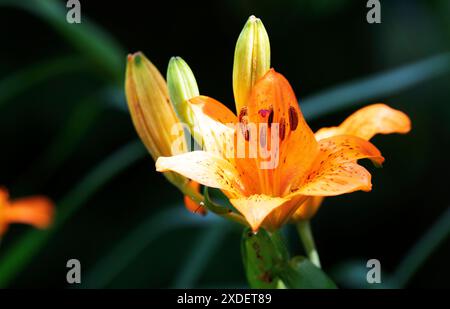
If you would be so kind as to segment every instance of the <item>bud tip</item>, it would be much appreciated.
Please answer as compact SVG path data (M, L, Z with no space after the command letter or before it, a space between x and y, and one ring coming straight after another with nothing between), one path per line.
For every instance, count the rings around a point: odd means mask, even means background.
M133 61L135 65L139 65L141 64L143 55L142 52L136 52L132 54L128 54L127 59L129 63Z
M251 15L248 20L250 22L255 22L259 20L260 19L255 16L256 15Z

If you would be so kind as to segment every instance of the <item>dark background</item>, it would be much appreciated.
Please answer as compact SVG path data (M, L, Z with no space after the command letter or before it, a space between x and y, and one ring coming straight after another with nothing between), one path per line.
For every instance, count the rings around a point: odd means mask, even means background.
M14 197L40 193L48 195L57 202L57 212L65 214L73 210L32 255L28 250L23 255L31 257L5 284L14 287L66 287L66 261L74 257L81 261L83 287L245 287L246 283L240 259L240 228L209 216L203 220L193 220L183 209L181 195L156 171L150 156L142 156L100 187L81 181L113 153L137 137L125 107L122 88L126 54L141 50L164 74L169 58L176 55L183 57L194 71L202 94L211 95L234 109L231 77L235 42L248 16L253 14L262 19L270 37L273 67L288 78L301 103L313 102L314 95L346 83L357 84L367 78L442 55L447 61L423 70L409 71L393 81L384 79L380 89L394 87L389 93L371 93L371 85L363 89L370 95L317 117L307 118L312 129L336 125L361 106L380 101L406 112L412 119L413 129L409 135L376 136L373 141L387 159L383 169L376 169L367 165L373 176L373 190L327 199L312 223L323 267L343 287L365 287L365 262L371 258L379 259L386 279L397 271L404 258L423 236L448 209L448 152L450 148L450 97L449 93L450 1L442 0L423 1L411 0L382 1L382 24L366 23L366 1L335 0L259 1L107 1L81 1L82 25L65 24L65 1L24 1L0 1L0 30L2 41L0 52L0 184L7 186ZM434 233L424 244L436 247L404 287L448 287L449 237L439 244ZM5 257L13 256L13 261L21 260L17 250L24 238L36 232L25 226L13 226L2 241L0 249L0 270ZM108 45L105 55L92 53L89 48L100 41L90 40L79 41L69 28L78 27L96 37L97 29L90 28L94 23L118 50L119 61L110 60ZM41 2L55 4L63 12L52 19L39 9ZM293 253L302 253L293 228L289 226L285 231ZM449 223L447 219L439 231L447 236ZM169 209L178 209L174 216L160 215ZM412 78L420 81L401 86ZM134 146L136 153L142 153L142 147Z

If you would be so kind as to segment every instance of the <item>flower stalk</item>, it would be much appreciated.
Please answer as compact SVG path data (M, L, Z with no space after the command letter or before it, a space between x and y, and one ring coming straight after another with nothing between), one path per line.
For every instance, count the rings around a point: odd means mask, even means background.
M320 268L321 268L321 265L319 255L316 248L309 220L302 220L304 221L299 221L296 225L299 235L308 256L308 257L313 264Z
M215 208L207 207L208 203L205 202L205 198L202 194L198 192L188 185L186 185L180 188L180 189L182 193L186 196L187 196L193 201L203 207L205 207L210 211L226 219L228 219L244 226L248 226L247 222L242 215L236 213L231 211L227 212L218 212L213 209Z

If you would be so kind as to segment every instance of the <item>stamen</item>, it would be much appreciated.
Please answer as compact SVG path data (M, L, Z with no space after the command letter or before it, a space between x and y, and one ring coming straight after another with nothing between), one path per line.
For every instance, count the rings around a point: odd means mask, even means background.
M250 133L248 127L248 110L247 106L244 106L240 111L238 116L239 126L244 137L246 141L249 141L250 137Z
M268 118L268 124L269 128L271 128L273 121L274 115L273 108L270 108L270 112Z
M280 121L279 136L281 141L283 141L285 137L286 131L286 122L284 118L281 118Z
M241 132L244 137L246 141L249 141L250 137L250 132L246 121L244 122L239 123L239 127L241 131Z
M259 113L261 117L265 118L266 116L270 114L270 110L266 109L262 109L257 113Z
M289 117L290 129L293 131L297 128L298 124L298 115L296 109L292 106L290 106L289 109Z
M240 122L242 122L243 118L247 116L248 114L248 110L247 106L246 106L242 107L242 108L239 113L238 120Z

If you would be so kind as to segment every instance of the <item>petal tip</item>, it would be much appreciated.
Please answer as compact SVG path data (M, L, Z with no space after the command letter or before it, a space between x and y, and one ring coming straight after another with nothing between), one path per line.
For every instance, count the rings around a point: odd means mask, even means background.
M167 171L167 170L164 165L164 157L159 157L156 162L155 165L156 171L160 172L164 172Z

